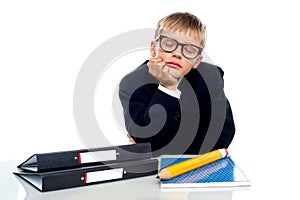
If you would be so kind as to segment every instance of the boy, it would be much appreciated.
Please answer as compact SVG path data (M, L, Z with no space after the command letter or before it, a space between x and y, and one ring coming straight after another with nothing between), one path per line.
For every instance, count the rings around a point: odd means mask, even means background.
M198 154L221 148L227 148L233 139L235 132L235 128L231 108L223 90L223 72L221 68L201 61L202 57L201 52L205 46L206 32L205 27L197 17L189 13L181 13L179 12L168 15L159 21L155 34L155 38L151 43L150 51L152 58L145 62L135 70L127 75L121 80L120 85L119 95L124 111L125 123L130 141L134 143L147 142L151 143L152 151L154 156L158 156L164 154Z

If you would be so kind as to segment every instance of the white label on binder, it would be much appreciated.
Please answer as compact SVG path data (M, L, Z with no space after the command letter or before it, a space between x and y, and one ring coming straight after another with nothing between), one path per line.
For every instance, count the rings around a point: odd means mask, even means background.
M104 181L108 180L119 179L123 177L123 168L118 168L114 169L106 170L91 172L87 172L85 175L85 183L90 183Z
M106 161L115 160L117 159L116 154L116 150L109 150L105 151L97 151L93 152L79 153L80 160L78 161L82 164L87 163L97 162Z

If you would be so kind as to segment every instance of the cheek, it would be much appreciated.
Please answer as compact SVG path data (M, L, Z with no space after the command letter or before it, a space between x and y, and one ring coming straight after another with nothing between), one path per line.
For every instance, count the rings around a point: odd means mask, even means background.
M181 71L181 73L183 76L187 74L190 70L190 68L183 68Z
M162 58L165 62L165 60L170 60L171 56L171 54L166 52L164 52L160 50L158 50L158 57Z
M189 64L191 63L185 62L182 69L181 70L182 75L185 75L192 69L193 65Z
M197 61L198 60L186 60L186 65L190 67L191 68L193 68Z

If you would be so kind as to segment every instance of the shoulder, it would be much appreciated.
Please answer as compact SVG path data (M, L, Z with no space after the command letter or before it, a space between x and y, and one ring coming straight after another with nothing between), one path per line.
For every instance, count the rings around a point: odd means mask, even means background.
M224 71L219 66L205 62L201 62L197 68L195 69L193 69L185 76L189 79L202 79L207 83L216 81L216 79L223 79Z
M132 71L125 75L123 79L126 78L124 79L131 78L149 78L151 77L148 71L148 65L147 67L148 60L145 61L145 62L140 65Z
M154 77L149 74L148 69L148 65L147 67L148 60L147 60L139 66L134 70L130 72L123 77L120 82L120 87L131 87L129 86L135 87L144 85L149 83L153 83L158 84L158 82Z
M202 76L207 76L209 77L213 75L213 76L220 75L221 75L222 78L224 74L224 72L221 67L220 67L216 65L205 62L201 62L198 67L197 70Z
M198 87L206 87L210 92L214 91L219 88L222 88L224 83L223 77L224 73L222 69L219 66L212 64L204 62L201 62L199 66L195 69L191 70L187 77L187 78L191 84L192 83Z
M125 75L124 78L127 79L125 78L130 78L138 76L139 78L139 76L146 77L144 76L148 75L148 65L147 67L148 60L145 61L145 62L140 65L132 71Z

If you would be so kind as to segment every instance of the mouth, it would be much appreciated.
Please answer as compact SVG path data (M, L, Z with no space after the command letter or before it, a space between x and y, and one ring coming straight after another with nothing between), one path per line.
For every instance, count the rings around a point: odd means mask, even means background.
M176 69L182 68L178 63L172 62L166 62L166 65L169 67Z

